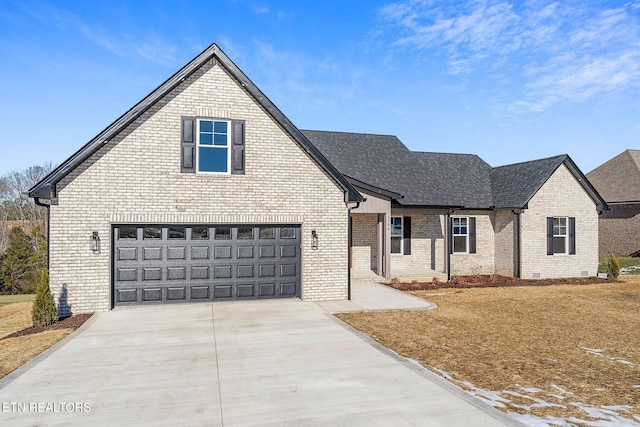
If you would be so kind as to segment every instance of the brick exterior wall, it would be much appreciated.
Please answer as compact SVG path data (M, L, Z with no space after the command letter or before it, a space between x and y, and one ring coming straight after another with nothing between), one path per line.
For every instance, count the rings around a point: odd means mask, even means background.
M377 234L378 214L354 214L352 222L352 268L356 270L365 271L370 270L376 272L377 268L377 262L378 240Z
M516 263L517 263L516 256L518 250L517 245L517 224L516 215L510 210L496 210L494 213L495 253L494 257L495 269L495 274L512 277L517 276Z
M493 221L493 212L481 211L457 211L452 215L476 217L476 254L465 254L457 253L451 254L451 276L459 275L483 274L493 274L495 271L494 259L495 261L495 241Z
M313 162L262 108L221 67L209 61L59 183L57 203L50 208L50 270L52 291L58 301L65 287L67 303L60 306L62 314L109 310L111 298L111 225L124 223L215 223L290 223L302 225L302 298L306 300L347 299L348 213L342 189ZM246 175L218 175L184 174L180 172L181 115L246 120ZM90 251L89 242L92 231L99 231L102 251L96 254ZM311 250L311 229L318 231L319 250Z
M599 221L599 257L606 257L613 253L617 256L628 256L640 251L640 204L610 205L610 211L604 211L601 215Z
M393 209L392 216L411 216L411 255L391 254L391 276L397 275L397 271L407 272L414 271L419 275L420 272L427 270L434 270L440 272L445 272L445 242L444 238L446 229L445 216L439 211L420 210L420 214L411 213L411 209Z
M598 258L598 215L595 203L580 185L566 167L561 165L529 202L528 207L521 215L522 226L521 243L521 277L526 278L547 278L593 276L597 274ZM576 217L576 255L547 255L547 217L563 217Z

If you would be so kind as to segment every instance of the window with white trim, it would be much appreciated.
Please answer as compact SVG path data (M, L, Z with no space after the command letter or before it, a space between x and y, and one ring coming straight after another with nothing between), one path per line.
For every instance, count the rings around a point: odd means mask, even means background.
M403 217L391 217L391 254L403 254Z
M469 247L468 242L469 236L468 217L452 217L452 231L453 249L453 253L469 253Z
M205 119L198 119L197 144L197 172L228 174L230 170L230 124L228 121Z
M568 254L568 239L569 235L568 230L568 217L553 217L553 254Z

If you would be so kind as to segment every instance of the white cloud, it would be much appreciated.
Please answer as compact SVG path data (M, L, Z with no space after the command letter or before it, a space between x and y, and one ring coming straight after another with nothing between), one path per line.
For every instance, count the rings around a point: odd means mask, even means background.
M391 49L410 47L436 58L444 56L449 74L462 75L471 79L476 75L493 78L497 85L506 73L520 84L511 88L511 99L503 100L507 112L543 111L556 104L582 102L599 94L610 93L640 86L640 24L637 17L640 5L637 0L615 8L596 7L589 3L534 0L523 3L504 1L478 1L470 0L461 2L410 0L388 4L381 9L379 14L386 27L382 32L382 37L386 36Z

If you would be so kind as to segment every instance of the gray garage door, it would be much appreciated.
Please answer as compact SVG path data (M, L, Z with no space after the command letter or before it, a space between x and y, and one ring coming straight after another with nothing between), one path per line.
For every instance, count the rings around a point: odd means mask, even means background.
M120 225L114 226L113 235L113 297L115 306L154 303L164 303L292 297L300 296L300 226L249 225L244 226L188 225L160 225L138 226Z

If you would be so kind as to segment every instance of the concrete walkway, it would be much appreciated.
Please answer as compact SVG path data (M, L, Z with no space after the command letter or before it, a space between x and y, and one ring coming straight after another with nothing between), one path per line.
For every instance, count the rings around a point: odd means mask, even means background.
M0 381L0 425L22 426L41 425L180 425L187 426L293 425L297 426L336 425L355 426L359 425L482 426L521 425L501 413L461 391L435 375L397 356L345 326L328 313L329 303L317 304L293 299L161 306L121 309L96 314L82 329L10 378ZM368 287L395 308L421 308L413 297L371 284L353 288L354 299L351 308L362 307L382 308L382 303L358 294Z

